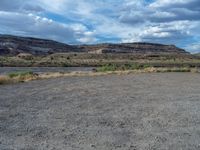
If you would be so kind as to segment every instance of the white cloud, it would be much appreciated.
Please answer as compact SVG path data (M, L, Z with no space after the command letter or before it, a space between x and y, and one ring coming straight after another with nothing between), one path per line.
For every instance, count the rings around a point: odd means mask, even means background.
M79 38L78 41L82 43L88 43L88 44L96 42L98 40L95 38L90 36L86 36L86 37Z
M188 45L184 48L187 50L193 53L199 53L200 51L200 43L192 43Z
M180 46L185 46L200 39L200 31L199 27L200 23L200 0L155 0L152 2L144 0L63 0L31 0L27 1L21 0L10 0L0 0L0 11L1 9L0 17L1 21L0 28L0 33L4 33L13 34L33 36L53 39L68 43L83 43L108 42L131 42L140 41L157 42L173 44L177 44Z
M35 37L48 38L61 41L64 42L71 42L73 43L75 39L76 32L69 26L68 25L55 22L53 20L43 17L38 16L31 14L26 14L7 12L2 12L1 10L0 15L0 20L2 20L1 23L0 33L13 34L28 36L30 36L30 35ZM23 22L23 26L22 24Z
M151 4L150 3L150 7L156 8L165 7L173 5L175 5L188 4L186 3L193 1L191 0L158 0L156 1Z

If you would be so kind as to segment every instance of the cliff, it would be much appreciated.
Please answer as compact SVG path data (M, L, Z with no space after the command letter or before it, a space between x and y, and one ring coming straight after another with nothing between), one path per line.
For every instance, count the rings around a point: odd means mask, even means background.
M184 50L179 48L174 45L166 45L150 43L130 43L110 44L106 44L84 45L70 45L62 43L57 42L52 40L41 39L28 37L22 37L7 35L0 35L0 55L17 55L21 53L27 53L35 55L46 55L56 53L80 52L91 53L123 53L144 54L187 54L189 53Z
M33 38L27 37L22 37L6 35L0 35L0 55L16 55L20 53L29 53L35 55L45 55L54 53L65 52L80 52L80 48L79 50L77 47L65 44L50 40Z

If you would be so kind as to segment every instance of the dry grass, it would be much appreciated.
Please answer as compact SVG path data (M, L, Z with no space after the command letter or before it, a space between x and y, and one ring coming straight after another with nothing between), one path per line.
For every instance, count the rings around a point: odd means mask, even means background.
M23 75L13 76L15 77L11 76L7 75L8 76L0 76L0 85L3 84L9 84L14 83L25 82L38 79L38 76L33 74L25 74L27 75Z
M115 74L116 75L123 75L141 73L156 73L175 72L186 72L197 73L199 72L197 68L175 68L177 67L171 68L163 68L147 67L149 68L141 69L130 70L114 71L99 72L85 71L87 72L81 71L76 71L68 73L55 72L53 73L44 73L39 75L33 74L28 74L21 76L12 77L6 76L0 76L0 84L9 84L14 83L25 82L33 80L48 79L52 78L65 77L73 77L92 76L96 76L111 75Z
M10 83L11 79L9 77L5 76L0 76L0 86L2 84L6 84Z
M13 57L5 56L0 56L0 65L3 66L7 66L20 67L18 66L30 67L30 66L34 67L38 66L39 67L67 67L72 66L70 67L79 66L96 66L98 67L103 66L107 64L114 64L119 65L132 64L137 63L141 65L148 65L156 67L175 67L173 66L180 67L188 66L195 67L199 67L200 65L200 61L199 57L191 55L172 55L162 54L150 55L128 54L99 54L77 53L60 53L58 54L54 54L46 56L34 56L26 54L21 54L18 56Z

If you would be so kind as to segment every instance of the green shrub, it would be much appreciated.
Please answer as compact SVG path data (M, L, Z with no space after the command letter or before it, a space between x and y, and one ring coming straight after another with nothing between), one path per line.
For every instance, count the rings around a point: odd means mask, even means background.
M97 71L100 72L113 71L117 70L117 65L113 64L107 64L101 67L97 68Z
M7 75L11 78L20 77L22 77L32 75L33 75L33 72L29 71L25 71L21 72L14 72Z
M62 63L62 67L70 67L70 64L68 63Z
M97 68L97 71L100 72L112 71L116 71L119 70L117 71L130 70L135 70L144 69L150 67L150 65L146 64L142 64L135 63L131 64L124 64L120 65L112 64L107 64L101 67Z

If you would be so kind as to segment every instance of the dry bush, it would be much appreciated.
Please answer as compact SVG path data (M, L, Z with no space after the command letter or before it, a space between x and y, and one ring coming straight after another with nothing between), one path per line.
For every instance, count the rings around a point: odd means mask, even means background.
M0 76L0 85L3 84L7 84L11 82L10 78L6 76Z

